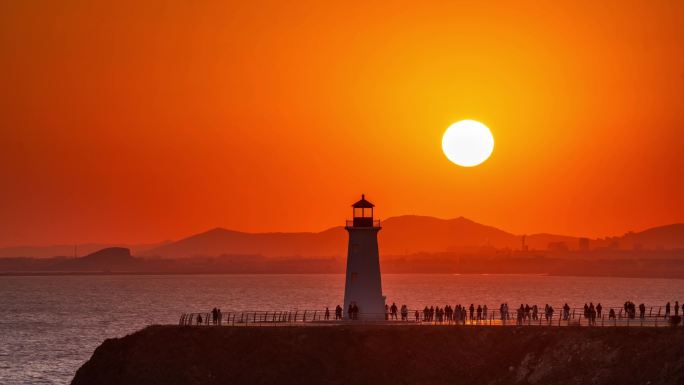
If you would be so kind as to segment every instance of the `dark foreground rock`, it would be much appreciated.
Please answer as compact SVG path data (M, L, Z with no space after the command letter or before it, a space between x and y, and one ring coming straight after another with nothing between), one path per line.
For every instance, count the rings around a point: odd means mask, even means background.
M106 340L76 374L72 385L143 384L275 384L279 385L302 384L326 385L331 384L557 384L684 384L684 330L636 328L452 327L388 326L254 327L247 328L152 326L123 338Z

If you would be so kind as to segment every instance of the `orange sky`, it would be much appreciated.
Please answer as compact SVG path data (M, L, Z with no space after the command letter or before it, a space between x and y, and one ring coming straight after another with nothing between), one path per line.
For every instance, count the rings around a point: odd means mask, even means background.
M217 226L248 231L317 231L343 222L361 192L377 205L380 217L410 214L468 218L518 233L548 232L592 236L611 235L684 220L684 1L547 2L327 2L188 2L142 1L93 2L61 1L0 1L0 245L87 242L150 242L181 237ZM469 170L451 164L441 152L441 134L450 123L467 118L479 120L490 126L497 142L491 159Z

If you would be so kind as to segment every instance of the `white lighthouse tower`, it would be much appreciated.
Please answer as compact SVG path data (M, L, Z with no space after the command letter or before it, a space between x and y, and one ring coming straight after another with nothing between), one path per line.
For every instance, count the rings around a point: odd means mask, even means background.
M374 220L373 215L374 205L362 196L361 200L353 204L353 219L347 222L345 228L349 234L344 303L344 310L346 316L350 305L356 305L358 309L358 320L384 320L385 314L385 301L382 293L377 234L381 228L379 220Z

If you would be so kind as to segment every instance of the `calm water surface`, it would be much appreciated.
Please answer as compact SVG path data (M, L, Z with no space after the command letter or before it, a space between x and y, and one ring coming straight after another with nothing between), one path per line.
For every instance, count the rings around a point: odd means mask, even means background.
M201 275L195 276L69 276L47 277L0 277L0 384L68 384L76 371L90 356L96 347L106 338L123 336L147 325L177 323L181 312L206 311L217 305L224 311L260 310L320 309L326 306L333 307L342 302L344 275ZM684 280L660 279L565 277L505 275L383 275L383 287L388 301L415 307L431 304L440 305L462 303L488 304L489 308L497 308L501 302L539 304L551 303L555 307L567 301L572 306L580 306L589 301L600 302L605 306L619 306L626 300L658 307L668 301L684 300Z

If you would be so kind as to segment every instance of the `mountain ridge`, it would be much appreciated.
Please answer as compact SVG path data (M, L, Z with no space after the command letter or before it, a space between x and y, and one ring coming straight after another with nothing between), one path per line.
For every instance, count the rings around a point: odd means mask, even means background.
M630 232L621 236L592 239L548 233L519 235L463 217L447 219L417 215L403 215L389 218L381 222L383 229L379 234L379 245L384 255L404 255L420 253L459 252L473 252L496 249L520 250L524 247L530 250L579 250L581 239L592 249L637 249L641 248L658 249L684 249L684 224L677 223L655 227L639 232ZM142 252L140 256L178 258L198 256L215 256L235 254L255 254L271 257L288 257L292 256L311 257L343 256L346 251L347 238L341 225L317 232L275 232L253 233L237 231L218 227Z
M539 233L523 235L511 233L493 226L482 224L462 216L448 219L412 214L387 218L381 222L383 229L379 234L379 244L384 255L404 255L420 253L475 252L485 250L521 250L523 246L531 250L579 250L581 238L590 249L684 249L684 223L676 223L658 226L638 232L629 232L620 236L593 239L548 233ZM336 226L316 232L266 232L254 233L217 227L173 241L167 241L154 244L128 246L123 244L90 244L78 245L79 254L88 254L104 248L115 247L130 248L133 255L146 257L183 258L230 255L260 255L270 257L341 257L346 253L347 239L343 226ZM44 247L12 247L0 248L0 258L72 256L74 245L56 245Z

